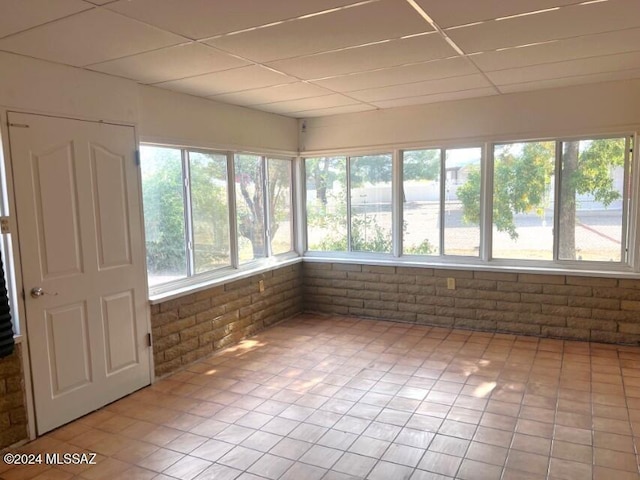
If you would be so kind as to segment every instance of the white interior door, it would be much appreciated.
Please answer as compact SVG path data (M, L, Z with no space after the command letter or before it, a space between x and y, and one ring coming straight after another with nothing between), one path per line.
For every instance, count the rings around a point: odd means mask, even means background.
M25 304L27 332L31 362L37 429L41 434L98 408L150 383L150 350L147 345L148 321L145 272L139 187L134 151L135 141L133 127L16 113L9 113L10 143Z

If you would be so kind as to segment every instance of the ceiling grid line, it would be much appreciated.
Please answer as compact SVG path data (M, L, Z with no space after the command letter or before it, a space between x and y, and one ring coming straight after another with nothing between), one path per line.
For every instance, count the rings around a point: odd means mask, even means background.
M441 35L446 42L451 45L454 50L462 57L466 59L484 78L499 95L501 93L499 89L481 69L469 57L444 31L422 8L421 6L417 4L415 0L406 0L416 11L420 15L432 26L439 35Z
M269 0L240 0L216 2L209 0L2 0L3 14L0 19L0 51L80 68L196 96L297 118L382 109L606 81L640 78L640 18L637 14L638 0L517 0L319 0Z

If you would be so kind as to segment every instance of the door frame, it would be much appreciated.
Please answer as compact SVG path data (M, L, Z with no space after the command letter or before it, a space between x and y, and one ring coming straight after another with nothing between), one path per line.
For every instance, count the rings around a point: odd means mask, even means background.
M9 113L38 115L44 117L91 122L99 124L104 123L133 128L134 143L133 148L139 151L139 139L138 130L135 124L127 122L104 121L96 118L86 118L55 114L27 109L17 109L0 106L0 155L4 159L0 168L0 215L9 217L10 234L8 235L11 247L5 262L11 261L10 267L7 271L9 282L15 282L17 297L14 303L18 310L18 322L20 334L15 337L16 344L21 344L24 387L26 404L28 441L37 438L34 395L31 362L31 354L26 319L25 294L22 271L22 259L19 235L17 225L16 202L13 172L13 159L11 155L11 140L9 136ZM142 242L145 246L145 236L141 180L141 169L137 168L136 180L139 186L138 193L140 210ZM150 305L148 301L148 279L145 272L146 301L145 306L145 323L150 334L151 328ZM155 373L153 353L153 345L147 351L150 371L150 384L155 383ZM146 271L146 254L143 254L142 263ZM1 240L7 245L7 240L4 236Z

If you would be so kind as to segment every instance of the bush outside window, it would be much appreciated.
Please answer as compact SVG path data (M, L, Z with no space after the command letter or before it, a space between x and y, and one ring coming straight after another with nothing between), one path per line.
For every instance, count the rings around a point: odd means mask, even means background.
M178 148L150 145L141 145L141 170L149 286L178 285L180 281L193 277L233 270L242 265L278 254L289 253L293 248L293 236L291 212L292 178L292 161L249 154L232 155L226 152Z

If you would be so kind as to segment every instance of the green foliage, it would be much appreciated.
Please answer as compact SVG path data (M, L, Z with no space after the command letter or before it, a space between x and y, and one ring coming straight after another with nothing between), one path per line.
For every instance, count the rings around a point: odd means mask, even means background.
M498 150L494 163L494 171L493 220L498 230L508 232L512 239L517 239L518 235L516 229L514 218L515 214L535 212L539 215L544 215L544 209L548 204L548 195L555 164L555 142L531 142L525 144L520 151L515 151L517 146L507 145Z
M392 237L390 232L382 227L377 223L375 215L360 215L351 218L351 251L361 252L390 253L392 250ZM348 251L347 246L347 239L346 232L341 234L334 228L330 228L329 233L316 247L322 251L330 251L343 252ZM435 248L426 238L418 245L404 248L404 253L408 255L427 255L435 252ZM406 222L404 226L406 229Z
M242 260L262 257L266 255L266 249L264 241L264 230L265 226L264 213L264 201L263 182L264 172L262 160L260 156L239 154L235 156L236 196L236 210L239 235L248 240L252 248L252 254Z
M351 227L351 251L383 253L390 253L392 246L391 233L377 224L375 215L361 215L352 218ZM347 237L346 233L340 234L336 229L330 228L329 233L318 245L319 249L323 251L333 251L340 252L348 251L347 244Z
M187 262L185 223L185 211L182 158L180 149L144 146L142 150L142 180L148 271L157 275L185 275ZM196 273L204 272L229 262L229 223L227 161L225 155L189 152L190 194L194 243L194 256ZM264 254L264 205L262 161L260 157L239 154L236 158L238 200L237 204L238 224L241 237L247 240L255 256ZM276 234L280 222L290 215L289 201L290 189L290 162L273 160L269 162L269 181L271 225L271 238Z
M168 274L183 273L186 269L183 190L182 181L182 165L179 153L176 158L176 150L151 147L147 147L143 149L142 175L143 179L142 185L144 205L144 218L146 237L146 245L147 263L149 271L158 274ZM153 150L149 157L145 159L145 151Z
M371 184L390 182L392 177L392 162L391 155L364 155L366 156L351 157L350 162L350 173L351 187L356 188L362 186L366 183Z
M316 197L320 203L322 208L326 208L328 201L327 194L335 182L339 182L343 186L346 181L346 159L338 157L323 157L319 158L310 158L305 160L305 168L309 186L316 190Z
M347 241L347 230L346 193L342 190L337 190L328 195L328 199L339 208L330 213L326 209L307 205L307 221L308 225L325 229L328 233L319 243L310 246L313 250L324 251L344 252L349 251ZM392 249L392 237L391 232L379 225L375 214L359 214L351 217L351 251L382 253L390 253ZM437 249L426 239L414 247L405 247L405 254L425 255L434 253ZM407 228L406 221L403 225L403 231Z
M463 221L472 224L478 224L480 217L480 193L481 177L480 168L476 166L471 166L468 170L468 174L466 182L458 188L457 193L458 199L463 203Z
M424 239L420 244L413 246L403 246L403 253L407 255L428 255L432 254L436 252L436 247L432 245L428 239Z
M579 156L578 168L569 179L562 179L571 183L578 194L592 194L596 200L607 206L620 198L620 193L614 189L612 176L610 174L612 167L624 167L624 159L625 139L603 139L591 141L589 146L581 152Z
M235 156L236 178L236 190L237 200L236 204L238 227L240 240L245 239L251 247L252 254L248 259L266 256L265 233L266 224L264 214L265 206L267 200L270 214L270 241L274 238L281 223L290 215L289 200L291 180L291 165L289 161L273 159L267 160L268 170L267 174L268 186L268 192L264 192L264 169L261 156L239 154Z
M540 214L544 214L551 177L554 170L555 142L533 142L523 144L505 145L495 151L494 170L493 220L499 231L507 231L512 239L516 239L518 235L514 219L515 214L528 213L534 210ZM463 220L476 225L480 221L480 188L481 176L479 167L475 167L470 171L466 182L458 190L458 198L463 202Z
M383 228L377 223L377 219L375 215L362 214L357 216L352 216L351 221L351 251L363 252L390 253L392 248L392 241L391 232Z
M514 218L516 214L535 212L542 216L550 201L549 196L552 178L555 168L555 142L531 142L522 144L506 145L496 149L494 165L493 221L498 231L507 232L514 241L518 237ZM575 194L590 194L606 206L620 198L620 194L614 187L610 169L624 165L624 139L602 139L598 140L580 142L581 151L578 160L577 168L566 173L562 180L564 189L574 189L573 208L576 207ZM463 203L463 219L468 222L478 224L480 216L480 188L481 176L478 168L469 172L466 182L458 190L458 197ZM563 228L574 228L574 225L563 225Z
M433 149L431 150L416 150L403 152L403 180L438 180L440 176L440 149Z
M229 263L229 221L227 183L226 156L221 155L191 152L189 156L190 166L190 188L193 222L194 252L196 273L208 271L216 266Z
M307 203L307 225L327 231L325 237L318 243L310 246L312 250L327 251L349 251L347 237L346 159L341 157L306 158L305 166L309 187L315 190L317 202ZM375 214L360 214L351 216L351 251L374 252L384 252L388 253L392 251L392 233L380 225ZM392 178L392 162L388 155L357 156L351 159L351 187L356 188L365 184L388 183ZM403 175L405 180L431 180L439 178L440 170L440 150L417 150L405 152L403 166ZM432 254L436 248L426 239L418 245L405 248L405 254ZM329 205L336 208L329 209Z

